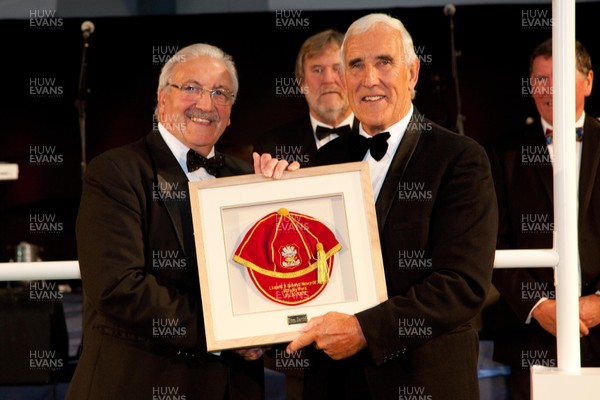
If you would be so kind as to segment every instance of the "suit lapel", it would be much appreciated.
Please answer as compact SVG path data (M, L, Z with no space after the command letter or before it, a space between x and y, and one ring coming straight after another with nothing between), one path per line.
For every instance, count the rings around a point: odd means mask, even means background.
M588 116L586 116L584 126L584 136L582 152L579 186L579 220L581 221L584 216L589 206L594 182L595 182L600 160L600 124Z
M191 229L192 218L188 192L188 179L158 131L155 131L147 136L147 142L149 153L155 169L154 174L158 188L161 193L160 198L165 206L173 225L179 242L188 259L195 257L194 244L192 239L191 243L187 238L193 238L193 232L186 232ZM183 200L181 196L173 196L173 190L186 194ZM190 221L184 224L183 221Z
M380 234L383 230L385 221L393 203L397 196L398 184L402 179L407 166L412 156L421 136L421 132L418 128L419 124L416 119L421 116L415 108L407 129L389 167L375 205Z
M544 191L551 205L553 201L553 169L551 164L545 164L535 168L531 168L537 176L544 188ZM533 123L527 133L526 144L538 149L544 149L546 157L550 157L543 133L541 122L539 119L534 125ZM523 149L517 149L518 154L515 162L522 164L521 156Z
M295 134L298 141L302 146L306 146L304 153L308 154L310 159L314 162L314 158L317 151L317 146L312 124L308 115L307 117L302 120L302 124L297 126L298 128L294 134ZM309 135L305 134L308 132L312 133Z

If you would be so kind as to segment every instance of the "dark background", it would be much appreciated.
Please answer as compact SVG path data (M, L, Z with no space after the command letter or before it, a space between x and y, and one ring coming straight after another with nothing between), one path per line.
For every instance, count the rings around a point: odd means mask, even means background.
M161 68L160 53L198 42L207 42L220 47L233 56L239 71L240 91L232 113L232 123L223 136L218 147L226 153L246 156L255 136L307 112L303 97L277 95L277 79L293 80L294 61L301 43L310 35L327 28L335 28L343 32L353 20L370 12L385 12L401 19L411 34L422 61L415 105L427 117L454 130L456 107L450 65L450 37L449 20L440 7L340 11L300 11L304 26L288 27L277 26L276 12L106 18L92 18L96 28L89 40L87 78L88 87L86 129L88 161L105 150L131 142L147 134L152 128L158 76ZM19 164L19 180L0 182L0 263L14 258L14 246L23 240L41 246L43 260L77 260L74 227L81 188L81 145L77 111L75 107L82 54L81 18L61 18L61 27L33 28L28 20L0 20L0 30L3 70L0 135L0 161ZM466 134L483 144L521 126L527 116L535 115L533 100L522 92L523 82L528 76L529 54L537 44L551 36L551 28L523 26L523 13L551 13L551 4L459 6L454 18L456 47L460 52L458 70ZM590 51L593 62L600 58L597 22L600 3L578 3L576 10L576 36ZM58 165L31 165L29 155L32 146L52 146L64 160ZM35 214L51 215L64 227L57 233L30 233L29 218ZM54 79L54 88L61 88L58 96L32 96L30 80L37 78ZM600 117L600 95L593 94L586 103L586 112Z

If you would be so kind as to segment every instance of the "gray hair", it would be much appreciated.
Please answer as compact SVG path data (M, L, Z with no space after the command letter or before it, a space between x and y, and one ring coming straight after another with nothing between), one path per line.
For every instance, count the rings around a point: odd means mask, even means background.
M386 14L380 13L372 13L358 19L352 23L346 32L344 40L341 49L341 56L344 60L345 44L348 38L353 35L363 33L378 24L385 24L398 31L401 39L403 48L404 63L408 68L415 60L419 60L415 52L412 38L404 26L401 21ZM345 67L342 62L342 71Z
M174 67L178 64L187 60L195 58L207 56L224 63L228 71L231 78L233 87L231 89L234 95L233 102L236 99L239 87L237 71L232 57L219 48L209 44L199 43L182 48L167 61L162 68L159 78L157 92L159 92L168 86Z

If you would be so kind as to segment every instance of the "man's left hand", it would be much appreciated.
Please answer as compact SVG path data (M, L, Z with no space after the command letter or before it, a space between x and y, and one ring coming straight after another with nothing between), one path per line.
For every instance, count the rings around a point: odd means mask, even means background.
M357 318L353 315L349 315L335 312L330 312L322 316L312 318L302 330L303 333L289 344L286 349L287 353L292 353L314 342L315 348L322 350L333 359L338 360L352 356L367 346L367 343Z
M300 168L300 164L296 161L289 163L285 160L278 160L277 158L273 158L270 154L266 153L260 155L253 151L253 162L255 174L261 174L265 177L269 178L278 179L282 177L284 171L294 171Z
M600 324L600 297L595 294L579 297L579 306L580 320L590 329Z

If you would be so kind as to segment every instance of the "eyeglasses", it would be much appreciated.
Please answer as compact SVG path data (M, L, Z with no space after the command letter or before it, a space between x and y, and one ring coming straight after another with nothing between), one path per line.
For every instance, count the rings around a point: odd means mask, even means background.
M215 89L205 89L198 85L194 83L187 83L180 85L176 85L168 82L168 86L170 86L180 90L185 98L191 100L196 100L202 97L206 91L208 92L212 100L216 104L221 105L225 105L232 101L235 96L224 89L219 88Z

